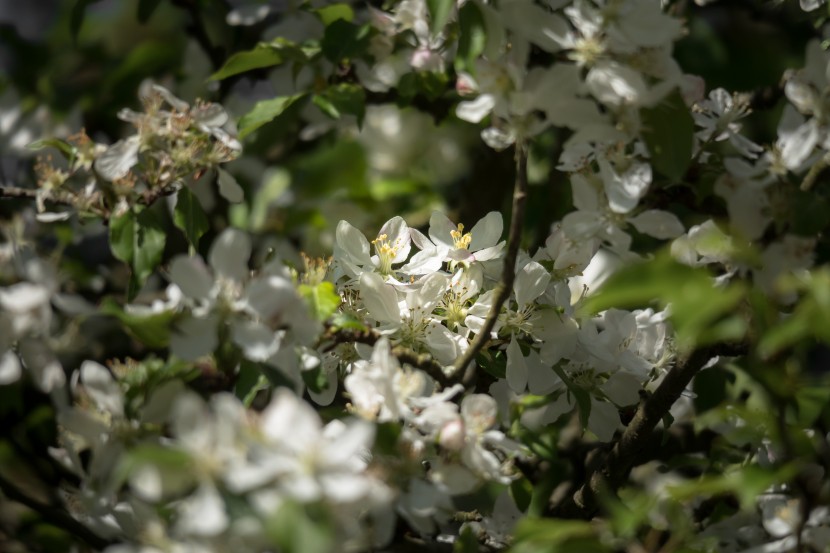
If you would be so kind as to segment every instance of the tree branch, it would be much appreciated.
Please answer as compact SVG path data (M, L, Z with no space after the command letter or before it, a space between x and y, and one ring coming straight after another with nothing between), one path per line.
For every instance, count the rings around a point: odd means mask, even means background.
M62 191L42 191L39 189L33 189L10 186L0 186L0 198L25 199L38 200L40 192L40 199L49 203L68 206L78 210L88 211L97 215L105 219L109 218L109 210L101 207L89 205L82 205L78 197L68 192Z
M455 363L453 374L457 375L464 371L461 381L466 387L475 379L475 357L489 340L502 306L510 295L515 277L515 267L522 236L522 231L528 186L527 177L527 148L520 139L515 146L516 177L514 187L511 215L511 223L508 237L507 250L504 260L501 279L494 289L494 297L492 306L481 330L465 352Z
M23 505L39 514L45 522L63 529L73 536L83 541L96 550L101 550L112 544L110 541L98 535L73 517L63 509L42 503L30 497L5 478L0 475L0 489L5 497Z
M746 344L719 344L714 346L696 350L684 361L674 366L667 374L656 390L641 402L633 419L604 458L599 462L594 470L589 470L585 483L573 494L551 510L552 516L560 518L581 518L588 519L594 516L599 508L598 499L601 493L614 493L624 482L635 463L643 463L642 452L648 448L655 428L698 372L716 355L735 356L746 352Z

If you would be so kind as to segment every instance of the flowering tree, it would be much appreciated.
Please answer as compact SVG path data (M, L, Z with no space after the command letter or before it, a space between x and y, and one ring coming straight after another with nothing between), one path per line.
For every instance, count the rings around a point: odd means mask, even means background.
M98 101L89 85L70 80L70 119L28 84L25 68L11 67L1 99L0 288L0 548L4 550L140 552L516 551L739 552L826 551L830 546L830 355L830 272L827 268L830 197L830 57L820 36L828 13L818 0L754 7L799 38L750 89L727 90L706 48L733 48L710 33L717 20L738 21L747 6L637 0L408 0L371 3L138 0L127 15L163 38L137 40ZM79 52L98 36L92 24L107 12L94 2L77 0L55 19L56 34L70 32ZM27 41L19 29L8 36L13 52Z

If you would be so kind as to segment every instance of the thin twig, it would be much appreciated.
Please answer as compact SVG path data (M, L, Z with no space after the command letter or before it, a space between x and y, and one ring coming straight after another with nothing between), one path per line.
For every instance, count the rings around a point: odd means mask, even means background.
M409 348L399 345L391 348L391 354L402 363L406 363L425 372L443 387L451 386L452 382L441 364L436 361L428 354L420 354ZM322 341L332 340L336 343L361 343L369 345L373 345L382 337L377 333L371 330L359 331L340 329L328 329L322 337Z
M522 236L522 232L528 185L527 178L527 148L519 139L515 147L516 174L512 205L510 230L508 235L507 252L504 259L502 274L499 282L494 289L493 303L482 328L465 352L455 363L453 374L463 374L461 381L466 387L475 379L475 357L489 340L491 331L494 327L503 305L510 295L515 277L515 267Z
M43 201L55 204L68 206L78 210L90 212L105 219L109 217L109 211L101 207L89 205L81 205L80 199L70 193L62 191L52 191L46 192L36 189L23 188L11 186L0 186L0 198L25 199L36 200L40 197Z

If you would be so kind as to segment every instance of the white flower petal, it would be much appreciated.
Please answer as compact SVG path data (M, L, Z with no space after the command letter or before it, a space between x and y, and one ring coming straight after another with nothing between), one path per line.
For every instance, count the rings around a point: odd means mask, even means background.
M359 285L364 304L370 315L379 322L384 323L400 323L401 317L397 294L394 288L384 282L382 277L376 273L364 272L360 277Z
M617 428L620 424L619 414L617 408L612 404L607 402L591 401L591 411L589 416L588 427L597 437L600 441L607 442L611 440Z
M16 354L11 351L6 351L0 359L0 385L7 385L18 381L22 373L22 370L20 362Z
M209 263L219 275L239 282L244 281L249 272L248 263L251 251L250 239L247 234L240 230L232 228L228 228L219 235L212 245L209 255Z
M169 273L170 281L177 285L186 296L193 299L203 300L208 299L211 293L214 283L213 277L202 259L198 257L189 257L181 254L172 260L169 267Z
M233 176L227 171L221 168L217 168L218 175L217 182L220 194L231 203L241 203L244 199L244 191Z
M234 321L231 325L231 335L234 342L241 348L244 355L248 360L259 362L264 362L272 356L276 354L280 347L281 342L280 336L264 324L258 322L245 320Z
M217 322L213 317L199 318L191 316L186 316L181 320L177 322L171 332L170 345L171 352L184 360L193 361L212 352L218 345Z
M224 532L228 524L228 516L225 510L225 504L215 487L211 484L204 483L200 486L194 494L178 504L178 516L176 524L177 531L185 535L204 536L214 536Z
M660 239L673 239L682 235L685 230L681 222L675 214L666 211L658 210L648 210L630 219L629 222L640 232L654 237Z
M476 223L470 232L471 240L469 247L470 251L476 252L485 248L488 248L496 245L500 239L503 231L503 219L501 213L494 211L491 211Z
M491 112L495 105L495 97L490 94L482 94L473 100L460 102L456 109L456 116L460 119L472 123L478 123L486 117Z
M138 137L136 136L125 140L121 140L112 145L94 161L94 167L97 173L106 180L113 181L123 178L129 173L131 169L138 161L138 154L139 146Z
M119 386L110 373L108 369L98 363L89 360L84 361L80 369L80 378L86 392L92 399L98 408L113 415L123 416L123 396Z
M517 272L513 289L516 297L517 304L521 307L527 305L543 294L551 279L550 273L540 264L534 261L530 261Z
M523 393L527 385L528 376L528 372L524 357L515 337L512 337L507 349L506 378L509 385L512 390L517 393Z

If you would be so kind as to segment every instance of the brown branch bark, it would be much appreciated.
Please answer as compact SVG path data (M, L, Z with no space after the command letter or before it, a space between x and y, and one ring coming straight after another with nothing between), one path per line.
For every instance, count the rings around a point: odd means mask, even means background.
M599 509L599 496L604 493L613 494L624 482L635 463L643 463L642 452L648 449L656 426L666 414L697 373L714 357L719 355L734 356L747 352L745 344L721 344L696 350L690 356L672 368L655 391L641 402L633 419L605 456L587 475L585 481L579 489L550 511L551 516L562 518L576 518L591 519Z

